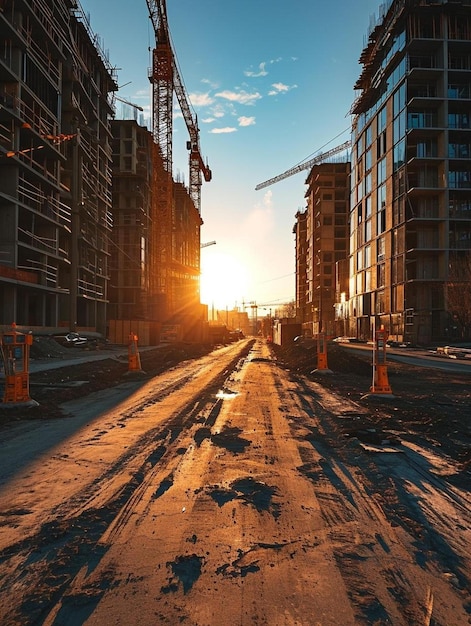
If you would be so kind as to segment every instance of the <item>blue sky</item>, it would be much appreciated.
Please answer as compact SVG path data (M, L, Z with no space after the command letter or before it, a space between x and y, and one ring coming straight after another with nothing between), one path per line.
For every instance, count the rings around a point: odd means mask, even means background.
M256 185L281 173L301 162L348 140L351 121L349 110L356 95L353 86L362 70L358 61L372 19L377 18L380 2L376 0L338 0L334 2L319 0L239 0L235 3L223 0L167 0L168 21L174 50L189 98L198 117L201 150L213 173L213 181L202 185L202 242L217 241L202 250L202 301L221 308L251 301L270 308L294 298L294 238L292 233L296 212L305 208L306 170L259 191L255 191ZM82 0L81 4L112 66L117 69L120 97L142 106L150 128L151 89L147 74L155 39L145 0ZM173 152L174 174L188 182L187 130L175 104ZM118 117L133 115L133 109L117 104Z

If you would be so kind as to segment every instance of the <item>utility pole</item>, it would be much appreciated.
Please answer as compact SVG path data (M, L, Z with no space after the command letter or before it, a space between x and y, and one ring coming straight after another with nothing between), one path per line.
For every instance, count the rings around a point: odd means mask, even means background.
M253 326L253 336L257 336L258 313L258 305L254 301L251 305L252 310Z
M71 194L71 258L70 275L69 298L69 330L72 332L76 331L77 325L78 280L79 253L78 244L80 228L80 208L82 204L82 159L80 141L80 130L77 122L76 136L73 140L72 159Z

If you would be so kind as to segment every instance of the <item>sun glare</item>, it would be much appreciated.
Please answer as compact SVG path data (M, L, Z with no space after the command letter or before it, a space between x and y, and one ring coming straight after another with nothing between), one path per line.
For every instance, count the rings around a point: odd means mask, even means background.
M221 253L214 250L202 251L201 260L201 280L200 284L201 302L217 309L223 309L227 308L231 309L237 305L241 307L244 296L247 292L248 280L248 274L246 269L239 260L227 254Z

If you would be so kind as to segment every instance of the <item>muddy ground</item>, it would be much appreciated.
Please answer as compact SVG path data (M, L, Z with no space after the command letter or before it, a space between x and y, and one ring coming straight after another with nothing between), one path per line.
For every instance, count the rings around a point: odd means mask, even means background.
M224 350L205 360L197 380L189 376L199 356L210 348L180 344L140 352L146 379L184 360L184 364L122 400L122 410L95 418L98 408L79 401L73 404L74 417L62 412L60 403L122 382L128 375L128 360L113 349L105 360L31 374L31 392L39 407L2 414L5 422L33 417L45 424L18 424L19 438L27 450L6 446L3 473L16 478L5 483L2 504L4 590L3 603L15 617L9 624L37 623L40 615L48 615L47 623L79 623L85 614L94 624L131 623L138 610L141 623L219 624L222 597L227 624L255 624L310 623L325 616L330 624L400 624L456 626L470 622L469 571L470 376L388 362L388 375L395 398L368 397L372 377L371 352L357 353L344 346L328 345L329 374L317 372L317 353L299 348L283 349L257 345L224 356ZM29 453L37 443L22 437L31 427L40 435L49 428L63 430L80 418L82 425L29 467ZM230 375L231 385L224 389L232 397L217 404L216 390ZM370 449L383 447L405 453L377 454ZM169 394L154 391L166 377ZM13 452L19 453L23 471L15 467ZM34 357L61 360L61 353ZM6 423L0 433L8 435Z
M349 424L344 437L355 436L366 442L377 443L412 433L439 447L462 467L462 478L468 481L471 468L471 375L449 372L439 369L423 368L388 360L388 378L394 399L369 394L372 378L371 354L360 355L338 345L330 344L328 350L328 367L333 374L317 373L317 352L299 347L283 348L272 346L279 365L291 371L294 377L300 375L314 379L324 386L367 409L366 415ZM110 357L102 360L30 374L30 396L40 404L29 409L0 408L0 425L22 419L65 418L60 403L103 389L110 388L124 381L129 375L127 357L118 357L109 349ZM140 352L143 379L152 377L184 360L197 358L212 349L209 345L177 344ZM47 360L69 357L73 352L50 341L33 344L30 358ZM85 352L77 348L74 353L83 356Z
M462 469L462 478L469 484L471 465L471 367L470 374L457 373L441 369L415 366L391 360L387 361L387 375L393 398L369 394L372 383L372 373L371 354L368 350L364 355L354 354L347 348L329 343L327 354L329 368L333 374L317 374L317 353L313 350L307 350L299 347L287 349L274 348L280 364L290 369L293 373L313 378L324 386L352 400L368 410L366 418L357 420L354 429L350 423L344 436L356 436L364 442L379 443L385 439L400 439L402 435L411 433L441 448L446 454L459 463Z

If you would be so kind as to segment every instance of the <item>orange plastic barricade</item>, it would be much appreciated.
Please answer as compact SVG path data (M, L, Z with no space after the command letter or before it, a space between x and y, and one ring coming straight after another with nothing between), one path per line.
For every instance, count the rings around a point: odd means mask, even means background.
M328 366L327 351L327 343L325 333L319 333L317 337L317 369L313 371L316 373L325 374L332 373Z
M31 399L29 388L29 351L33 341L33 335L27 334L16 331L16 324L13 322L11 331L3 332L1 340L1 349L5 375L5 384L3 398L3 403L8 406L21 405L25 405L30 406L39 404Z
M388 380L386 357L386 346L387 332L382 328L375 332L375 337L373 355L373 383L370 389L370 393L387 397L394 397Z

